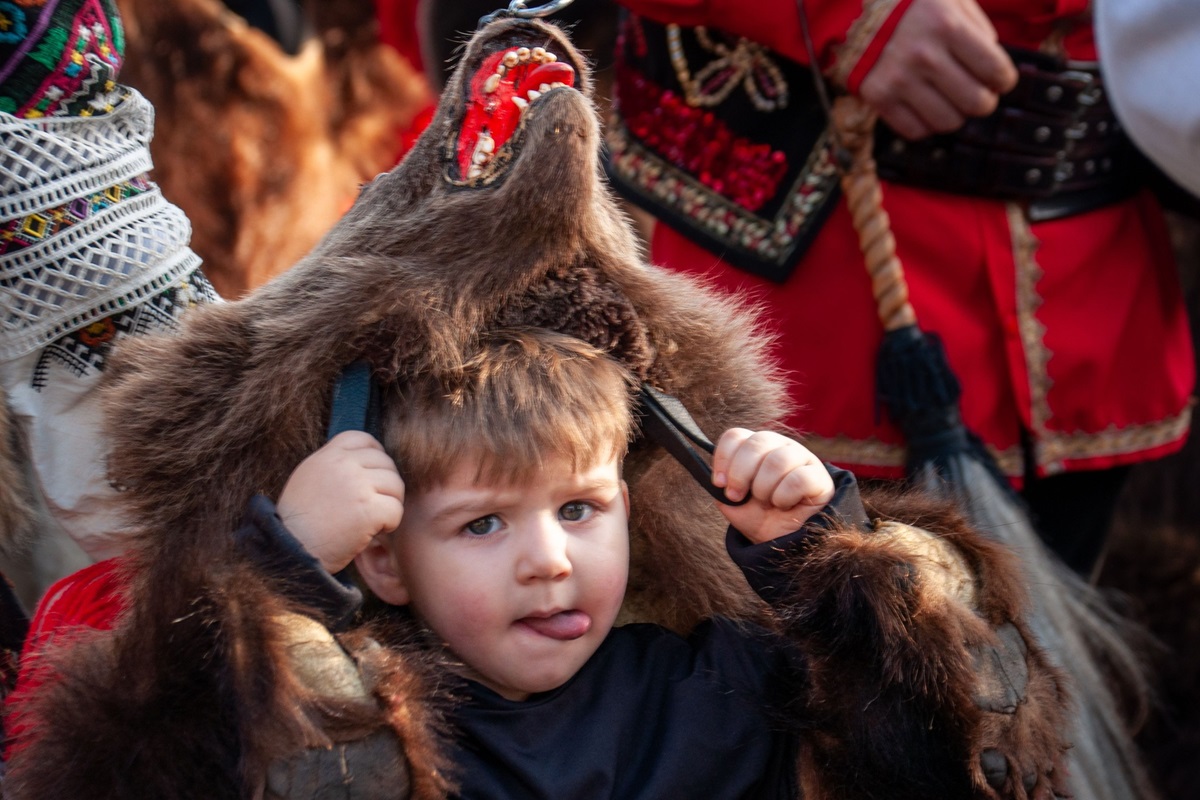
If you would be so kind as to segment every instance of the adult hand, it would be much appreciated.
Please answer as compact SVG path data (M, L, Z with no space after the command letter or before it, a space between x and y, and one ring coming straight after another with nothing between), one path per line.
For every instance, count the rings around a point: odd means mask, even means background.
M336 572L342 569L378 535L397 529L402 519L405 488L394 462L375 438L363 431L346 431L336 436L302 462L289 477L277 504L277 511L289 530L328 571Z
M996 31L975 0L914 0L858 89L862 98L893 129L907 139L918 139L934 133L955 131L971 116L985 116L995 110L1000 95L1016 86L1017 69L998 41Z
M797 530L832 499L834 492L833 481L827 469L811 451L788 437L769 431L754 432L740 428L731 428L719 438L713 456L713 484L724 489L727 497L734 502L749 494L752 501L740 506L718 504L718 508L730 523L754 543L769 541Z

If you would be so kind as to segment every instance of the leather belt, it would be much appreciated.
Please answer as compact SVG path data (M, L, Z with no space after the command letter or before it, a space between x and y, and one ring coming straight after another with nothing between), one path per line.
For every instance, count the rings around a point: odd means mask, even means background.
M1002 97L996 111L987 117L969 120L959 131L909 142L881 123L876 130L875 156L881 177L886 180L967 195L1028 202L1031 219L1049 219L1077 213L1129 196L1137 187L1134 171L1135 152L1120 128L1106 94L1097 63L1069 62L1033 52L1009 49L1020 75L1016 88Z

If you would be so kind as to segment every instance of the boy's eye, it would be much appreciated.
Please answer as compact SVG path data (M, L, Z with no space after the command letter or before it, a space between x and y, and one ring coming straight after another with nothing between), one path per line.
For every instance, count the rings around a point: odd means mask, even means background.
M464 530L468 533L477 536L483 536L494 532L499 529L500 521L496 515L489 515L469 522L464 526Z
M574 522L582 521L588 518L595 512L595 508L589 503L581 501L573 501L562 506L559 513L562 518L567 521Z

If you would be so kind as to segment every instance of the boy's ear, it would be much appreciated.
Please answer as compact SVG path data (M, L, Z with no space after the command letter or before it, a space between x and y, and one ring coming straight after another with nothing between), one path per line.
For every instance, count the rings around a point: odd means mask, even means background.
M398 606L407 605L410 601L410 595L404 580L399 571L391 548L383 537L375 537L367 547L355 557L354 562L360 576L375 595L385 602Z

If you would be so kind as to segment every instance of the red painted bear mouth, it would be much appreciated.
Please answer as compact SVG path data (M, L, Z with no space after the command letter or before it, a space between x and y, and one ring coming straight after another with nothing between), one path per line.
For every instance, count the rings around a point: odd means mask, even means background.
M503 148L511 142L530 108L545 94L561 88L574 89L577 70L545 46L516 45L503 48L486 56L469 80L465 110L455 152L460 178L470 182L481 178Z

